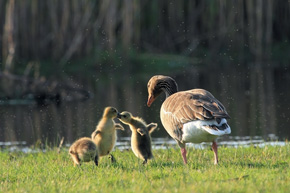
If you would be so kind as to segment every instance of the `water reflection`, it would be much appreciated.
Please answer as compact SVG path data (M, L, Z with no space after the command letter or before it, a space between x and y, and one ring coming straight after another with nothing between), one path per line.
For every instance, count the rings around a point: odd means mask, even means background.
M278 146L282 146L286 145L286 141L278 141L278 137L274 135L270 134L269 139L270 140L266 141L260 136L238 136L222 137L218 138L218 145L220 146L237 148L238 147L248 147L250 146L263 147L267 145ZM170 147L174 147L178 148L176 141L171 138L153 138L152 141L152 148L155 149L166 149ZM128 137L123 137L121 138L120 138L116 145L116 148L123 150L131 149L130 142L130 138ZM204 143L206 142L198 144L188 143L186 146L190 148L201 149L207 148L211 148L212 144L213 143Z
M226 139L221 138L218 141L219 146L227 147L232 148L245 147L256 146L254 147L276 146L285 146L288 142L274 140L279 137L271 135L273 140L265 141L261 136L256 136L252 137L248 136L239 137L239 136L234 137L230 137ZM33 153L41 151L45 152L49 148L44 146L42 147L29 147L26 142L22 141L18 142L0 142L0 148L4 149L10 152L14 152ZM176 141L170 138L152 138L152 149L159 149L178 148ZM121 151L126 151L131 149L130 141L130 137L120 137L117 142L115 148ZM203 149L208 148L210 149L212 144L208 143L194 144L190 143L187 144L187 148ZM68 149L71 144L67 143L60 148Z
M91 99L81 102L75 101L63 103L58 106L54 104L43 106L21 103L13 105L6 104L0 106L0 142L25 142L26 146L30 146L38 143L57 146L63 136L66 144L70 144L79 137L90 136L98 122L105 106L115 106L119 111L130 110L133 114L144 118L145 122L157 122L159 126L159 130L154 132L152 136L155 142L159 143L159 138L171 139L163 128L159 118L159 110L164 98L160 97L149 109L146 105L147 97L146 85L151 75L141 75L134 78L130 77L114 78L114 76L96 80L86 79L80 81L95 95ZM192 88L205 88L214 94L225 106L231 117L229 123L232 129L232 134L224 140L231 141L231 136L259 136L263 140L270 140L269 133L277 137L275 140L284 140L290 138L289 122L289 109L288 98L290 98L290 90L284 88L288 88L289 77L289 72L277 69L270 72L266 71L266 74L271 73L270 79L262 83L258 84L254 74L252 74L252 69L217 69L213 71L198 70L195 68L189 68L186 72L167 74L173 77L177 81L180 90L186 90ZM119 140L130 136L130 129L125 125L126 131L118 131ZM230 145L228 141L220 144ZM171 140L165 142L171 144Z

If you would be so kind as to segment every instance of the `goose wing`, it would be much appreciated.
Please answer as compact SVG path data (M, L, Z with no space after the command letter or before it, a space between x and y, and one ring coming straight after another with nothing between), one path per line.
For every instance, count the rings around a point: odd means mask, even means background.
M164 126L170 135L177 139L181 139L182 135L182 130L183 124L191 121L200 120L216 120L218 124L222 118L230 118L224 106L209 92L203 89L193 89L191 90L178 92L172 95L165 100L161 108L161 119Z

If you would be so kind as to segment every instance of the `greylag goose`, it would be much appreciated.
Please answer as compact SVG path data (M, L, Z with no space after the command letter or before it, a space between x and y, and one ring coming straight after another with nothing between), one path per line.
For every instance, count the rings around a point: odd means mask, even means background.
M131 113L125 111L117 115L119 119L122 123L129 125L130 128L132 132L131 139L131 147L133 152L136 156L137 157L143 160L143 164L146 164L148 159L152 159L153 157L151 143L151 138L150 134L154 131L157 126L157 124L155 123L151 123L147 125L145 121L141 118L137 117L133 117Z
M216 140L218 136L231 133L230 127L227 123L227 119L229 116L224 106L209 92L203 89L195 89L184 91L178 91L178 87L176 81L169 76L157 75L150 79L147 86L148 92L148 97L147 106L150 107L154 100L163 92L166 94L166 98L161 107L160 114L161 121L164 127L171 137L176 140L180 148L184 163L187 164L186 151L185 149L186 143L191 143L212 142L212 148L214 152L214 164L218 164L218 153Z
M83 137L74 142L69 149L69 153L71 156L73 160L74 164L74 166L79 165L81 165L81 162L88 162L93 160L95 163L97 167L98 165L98 150L96 145L91 139L87 137Z
M117 110L113 107L106 107L104 110L103 115L98 124L96 127L96 129L91 135L92 140L94 141L98 148L99 154L99 156L103 156L110 155L111 161L114 163L115 159L112 154L111 155L110 153L115 145L117 137L116 133L116 129L124 130L124 129L121 124L116 124L113 119L117 117Z

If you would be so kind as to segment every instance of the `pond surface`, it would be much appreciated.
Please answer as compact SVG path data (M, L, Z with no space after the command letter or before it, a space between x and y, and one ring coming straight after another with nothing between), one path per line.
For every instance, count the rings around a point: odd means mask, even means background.
M261 148L267 146L285 146L287 142L283 141L277 141L277 136L269 136L271 137L269 141L265 141L262 137L258 136L250 137L249 135L244 137L228 137L227 139L221 138L218 139L218 145L220 146L232 148L244 147L248 147L253 146ZM0 142L0 147L4 150L11 152L15 152L32 153L42 151L46 151L46 149L51 147L40 146L41 144L35 146L30 146L24 141L16 141L12 142ZM152 149L159 149L178 148L176 141L170 138L160 138L156 137L152 139ZM119 137L114 149L118 149L121 151L126 151L131 149L130 137ZM206 143L194 144L190 143L192 144L187 144L186 148L191 148L200 149L211 148L211 143ZM58 146L58 150L61 148L69 149L71 143L65 143L67 144L62 144Z
M50 104L42 106L38 105L32 101L0 101L0 146L14 143L23 146L29 146L37 144L58 145L63 136L66 144L70 144L79 137L90 136L102 115L103 109L107 106L114 106L120 111L131 111L133 115L142 117L147 123L154 122L158 123L158 128L152 135L155 144L173 143L161 124L159 116L159 110L165 95L160 96L149 109L146 105L147 99L147 82L153 74L144 74L121 77L113 74L100 78L98 77L78 80L82 86L91 92L93 97L85 101L76 101L64 102L59 105L54 104ZM256 72L250 68L246 69L244 68L205 70L198 69L193 68L187 68L182 72L174 72L165 75L171 75L177 82L179 86L179 90L185 90L195 88L203 88L208 90L223 103L231 117L228 121L232 130L232 134L221 139L225 145L234 146L236 144L230 142L238 138L245 139L248 137L252 141L246 140L240 140L246 143L253 143L254 137L258 137L263 143L269 140L274 141L284 141L290 138L289 120L290 114L290 106L288 101L290 97L290 91L289 87L290 79L290 74L288 69L273 68L269 69L264 69L263 72ZM129 128L125 126L126 131L118 131L119 143L128 143L130 134Z

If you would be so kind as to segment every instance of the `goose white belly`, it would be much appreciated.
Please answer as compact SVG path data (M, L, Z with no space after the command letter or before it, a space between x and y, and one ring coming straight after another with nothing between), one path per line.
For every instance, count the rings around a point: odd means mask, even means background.
M210 125L221 125L228 122L223 118L220 123L221 124L218 124L215 120L207 121L198 120L189 122L184 124L183 126L183 130L182 141L186 143L190 142L193 143L210 142L214 141L217 137L222 135L231 133L231 130L229 126L224 130L214 130L206 127L204 126Z

